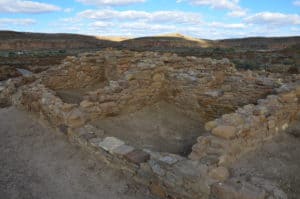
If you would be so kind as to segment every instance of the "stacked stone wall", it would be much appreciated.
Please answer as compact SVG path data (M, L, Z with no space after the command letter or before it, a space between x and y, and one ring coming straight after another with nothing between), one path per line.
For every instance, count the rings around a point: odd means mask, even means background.
M194 160L198 160L204 162L209 160L211 164L224 165L228 165L233 162L248 151L255 149L262 145L265 141L275 136L289 127L290 123L297 119L296 118L300 111L300 87L296 85L295 88L290 88L290 90L280 93L277 95L270 95L265 99L258 100L258 105L249 104L237 109L234 113L226 114L219 118L206 123L205 127L210 133L210 135L202 136L198 137L197 142L192 148L192 152L189 157Z

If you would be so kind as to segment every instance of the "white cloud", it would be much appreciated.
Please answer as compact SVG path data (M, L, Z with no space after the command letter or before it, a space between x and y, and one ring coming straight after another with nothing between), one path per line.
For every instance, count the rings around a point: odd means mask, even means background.
M0 26L14 25L18 25L25 26L32 25L36 23L36 21L32 19L21 19L5 18L1 18L0 21Z
M145 32L145 30L153 32L154 31L159 31L157 32L165 31L172 32L176 30L178 28L174 25L168 25L154 24L150 24L142 22L135 22L133 23L125 23L120 25L120 28L128 31L129 30L137 30L143 32Z
M247 15L247 11L242 9L240 10L235 10L228 13L229 16L236 17L242 17Z
M106 28L110 26L113 26L115 24L113 23L107 22L97 21L89 24L91 25L89 26L101 28Z
M65 13L69 13L73 12L74 9L72 8L66 8L63 10Z
M245 29L247 26L245 24L241 23L228 24L219 22L211 22L213 23L209 23L209 26L216 28L232 29Z
M142 3L146 1L147 0L77 0L77 1L88 5L105 6L118 6L127 5L135 3Z
M296 6L300 6L300 0L297 0L292 3Z
M284 26L293 25L300 25L300 15L296 14L285 14L281 13L265 12L260 12L262 13L257 13L253 15L246 18L245 19L246 22L255 24L259 24L278 25Z
M192 24L198 24L202 23L201 20L201 16L197 13L190 12L174 11L161 11L151 12L131 10L124 11L110 10L105 9L107 10L87 10L80 13L78 15L79 18L84 18L97 20L122 21L130 21L132 20L140 22L140 21L145 22L150 22L169 23Z
M239 6L239 0L177 0L177 4L178 3L186 1L194 5L201 6L209 6L215 9L226 9L231 11L227 14L230 16L237 17L245 16L247 12L246 10Z
M192 4L197 5L199 5L204 6L202 5L211 6L213 8L219 8L224 9L235 10L239 7L238 2L239 1L233 0L189 0Z
M8 0L0 0L0 14L1 12L6 13L41 13L57 11L61 10L61 8L57 6L50 4L33 1L15 0L16 1Z

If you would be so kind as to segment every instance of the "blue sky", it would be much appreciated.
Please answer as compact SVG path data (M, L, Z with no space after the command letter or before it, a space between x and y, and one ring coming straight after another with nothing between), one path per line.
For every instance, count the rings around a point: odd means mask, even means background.
M3 30L56 33L58 32L108 36L126 36L133 37L165 34L170 33L179 33L199 38L214 39L259 36L300 36L300 0L33 0L29 1L25 0L0 0L0 29Z

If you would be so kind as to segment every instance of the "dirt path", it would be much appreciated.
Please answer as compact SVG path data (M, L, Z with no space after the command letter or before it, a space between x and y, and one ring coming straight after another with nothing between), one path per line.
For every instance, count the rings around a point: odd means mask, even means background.
M132 181L120 173L107 167L104 163L94 160L90 155L71 145L62 134L60 135L49 128L43 126L25 113L11 107L6 109L0 109L0 198L7 199L92 199L154 199L146 190L133 184Z

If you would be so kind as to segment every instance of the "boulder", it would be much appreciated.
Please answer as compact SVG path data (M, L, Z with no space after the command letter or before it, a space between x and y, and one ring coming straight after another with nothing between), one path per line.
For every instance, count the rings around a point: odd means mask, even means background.
M67 125L74 128L75 127L79 127L84 125L86 120L85 119L84 114L80 111L78 109L74 109L74 110L70 112L67 118Z
M236 134L237 130L234 126L230 126L222 125L220 126L218 126L212 130L212 134L222 138L229 139L233 138Z
M205 124L205 130L210 131L217 126L217 122L215 121L210 121L206 123Z
M219 181L225 181L229 176L229 172L227 168L221 166L219 167L214 168L209 172L209 176Z

